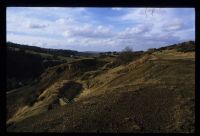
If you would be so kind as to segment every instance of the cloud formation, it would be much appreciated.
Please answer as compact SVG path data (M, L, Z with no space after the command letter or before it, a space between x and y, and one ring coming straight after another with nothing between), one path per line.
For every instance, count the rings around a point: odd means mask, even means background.
M57 48L70 49L82 51L103 51L114 50L121 51L125 46L129 46L136 50L146 50L153 47L157 48L158 47L188 40L195 40L195 16L194 9L190 8L154 8L156 9L148 8L72 8L31 8L9 7L7 10L7 41L17 42L18 43L51 48Z
M182 21L179 19L175 19L170 22L163 24L163 26L164 30L171 31L176 31L181 29L184 28L184 21Z

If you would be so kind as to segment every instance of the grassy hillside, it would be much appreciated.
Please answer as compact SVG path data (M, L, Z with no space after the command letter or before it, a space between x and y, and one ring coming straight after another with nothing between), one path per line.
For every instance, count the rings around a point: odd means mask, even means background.
M7 46L14 48L20 48L22 50L28 50L34 52L48 54L55 55L59 55L69 57L67 56L78 54L78 51L69 50L55 49L51 49L36 47L35 46L23 45L10 42L9 43L8 41Z
M171 45L170 46L162 47L156 50L160 51L165 50L170 50L174 49L179 52L190 52L195 51L195 42L193 41L187 41L189 42L185 42Z
M21 87L33 83L38 80L38 78L47 68L51 67L68 62L72 62L78 60L84 59L86 57L82 56L73 56L80 53L79 52L70 50L66 50L48 49L38 47L23 45L8 42L7 45L7 91ZM70 56L72 55L73 57Z
M102 57L82 59L69 63L64 63L47 69L41 74L37 83L23 87L7 93L7 109L8 113L7 124L7 131L12 132L137 132L141 133L150 132L194 132L194 125L195 121L194 112L195 90L195 55L194 51L184 52L180 52L175 48L156 50L150 53L146 52L136 55L135 59L126 64L113 64L119 59L116 57Z

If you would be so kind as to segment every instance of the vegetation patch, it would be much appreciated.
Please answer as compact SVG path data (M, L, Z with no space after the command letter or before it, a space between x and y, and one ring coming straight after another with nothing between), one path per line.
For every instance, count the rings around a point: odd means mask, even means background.
M72 81L68 81L70 82L65 83L61 89L60 90L58 96L60 98L66 98L70 103L79 93L80 95L80 93L82 90L83 89L82 84Z

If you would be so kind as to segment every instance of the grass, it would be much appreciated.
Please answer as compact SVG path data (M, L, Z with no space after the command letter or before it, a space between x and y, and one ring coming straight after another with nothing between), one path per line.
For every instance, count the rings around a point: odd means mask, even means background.
M72 71L68 69L68 64L63 64L58 67L66 67L64 71L56 73L58 66L50 68L42 76L41 83L44 83L52 78L54 84L50 83L47 85L39 96L39 98L44 98L39 103L43 103L43 106L41 105L39 114L25 118L8 127L8 132L136 132L140 133L159 132L167 133L170 132L194 132L194 106L195 62L194 55L191 53L178 53L174 51L164 51L160 52L156 52L151 55L147 55L126 65L107 69L102 72L99 65L97 69L90 66L84 69L78 69L80 73L73 76L73 72L78 70L75 64ZM58 96L66 96L68 99L73 98L73 102L59 106L50 110L42 111L47 103L53 102ZM20 99L20 90L23 94L28 87L9 94L9 103L13 97L18 95ZM82 62L77 66L85 66ZM27 95L31 94L33 90L27 92ZM33 110L26 113L34 114ZM74 79L74 80L69 82L67 79ZM37 112L37 103L35 103L35 107ZM55 95L60 93L63 95Z

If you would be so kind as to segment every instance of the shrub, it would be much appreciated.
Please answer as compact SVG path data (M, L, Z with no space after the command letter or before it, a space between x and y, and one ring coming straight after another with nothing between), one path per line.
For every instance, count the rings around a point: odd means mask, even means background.
M156 48L149 48L147 51L147 53L151 54L152 53L156 51Z
M176 51L181 52L188 52L195 51L195 45L190 43L184 43L176 49L178 50Z
M56 72L59 74L64 71L64 69L60 67L56 69Z
M125 49L118 55L120 56L117 56L115 63L117 65L123 65L127 64L134 59L134 55L135 57L134 53L130 47L125 47Z

